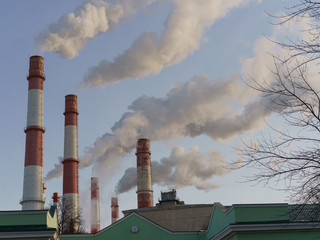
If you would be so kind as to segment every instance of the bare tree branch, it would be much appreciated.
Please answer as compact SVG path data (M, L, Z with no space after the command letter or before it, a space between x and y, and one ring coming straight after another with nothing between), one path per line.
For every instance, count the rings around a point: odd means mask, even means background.
M81 208L77 214L74 214L73 207L74 207L72 202L68 199L61 198L59 202L58 222L59 230L60 234L81 233L85 233L85 223L83 218Z
M255 174L250 176L247 180L271 186L281 182L285 183L285 187L279 190L288 192L293 202L314 203L319 203L320 197L320 189L319 185L320 179L320 91L311 84L308 75L309 63L316 64L320 57L320 35L318 30L320 29L320 1L302 0L299 4L295 5L287 9L287 14L275 17L279 20L279 25L304 18L308 19L310 23L309 28L305 30L310 33L310 38L305 40L282 42L275 42L290 52L289 57L284 59L274 56L274 70L269 69L273 76L272 82L270 79L260 82L251 77L245 80L246 84L253 89L260 92L262 99L270 103L270 107L275 112L281 116L286 124L286 129L277 129L269 125L275 136L267 136L263 135L258 141L243 142L244 146L240 151L240 153L244 159L240 167L250 167L256 169Z

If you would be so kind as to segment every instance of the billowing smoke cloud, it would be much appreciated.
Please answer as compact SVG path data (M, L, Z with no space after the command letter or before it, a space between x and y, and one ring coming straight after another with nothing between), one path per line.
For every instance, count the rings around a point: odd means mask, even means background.
M215 80L209 79L205 74L193 78L187 82L175 84L164 98L141 96L130 105L127 112L123 114L120 120L113 125L111 133L107 133L98 138L92 147L87 149L87 154L80 160L80 167L88 167L93 165L97 171L102 170L104 176L112 174L120 159L132 151L136 146L137 138L148 138L152 141L163 141L185 137L194 137L207 134L214 142L232 138L264 126L266 118L275 111L280 111L272 97L266 97L260 98L259 93L242 85L238 76ZM178 179L173 179L173 171L179 172L179 168L184 167L179 163L172 160L179 161L178 152L186 158L193 156L195 164L200 162L209 168L205 185L200 184L201 179L196 171L192 173L196 176L187 184L208 190L215 185L207 180L211 176L220 175L212 170L211 166L215 166L219 170L220 157L208 157L192 154L195 150L184 152L180 150L175 149L169 158L153 163L154 172L166 172L170 183L166 182L155 175L154 179L160 186L172 183L177 187L184 187ZM282 49L275 48L271 41L262 38L255 44L255 54L253 58L243 60L243 71L261 84L265 82L271 85L274 77L270 70L274 70L274 59L270 52L276 52L278 57L286 57L288 53ZM128 168L118 186L119 193L128 190L135 182L134 175L137 171L133 168ZM51 171L57 175L52 174L48 179L63 173L58 171ZM129 184L127 189L120 186L124 183ZM319 86L318 81L310 81L314 85ZM213 163L208 159L214 159L218 162ZM193 169L184 169L190 171ZM265 51L269 49L269 53Z
M102 86L109 83L113 83L126 78L140 78L153 73L157 74L164 68L180 62L199 48L200 43L205 29L210 26L218 19L223 17L232 9L248 1L246 0L240 0L236 1L230 0L172 0L173 4L173 9L166 21L166 27L161 37L154 33L144 33L134 41L130 48L120 55L114 58L112 62L105 60L101 61L98 66L90 68L88 72L85 76L82 85L85 87L98 86Z
M225 165L222 155L218 152L212 151L206 155L202 154L199 150L197 145L185 151L183 147L175 147L172 152L169 158L163 158L159 161L152 161L152 183L176 189L189 186L193 186L200 190L209 190L218 186L218 185L208 180L214 176L222 176L228 173L229 171ZM136 187L137 179L137 169L133 167L127 169L118 183L116 187L116 192L119 194L130 190Z
M264 125L264 119L272 113L272 101L265 99L259 100L258 95L248 94L250 90L240 84L239 75L225 79L211 80L205 75L199 75L184 83L177 83L170 89L165 98L159 98L143 96L137 99L128 107L128 111L113 125L111 133L106 133L97 139L93 147L87 148L87 154L81 158L80 167L84 168L94 165L96 169L103 169L105 175L112 175L114 170L120 159L130 153L136 146L137 138L148 138L152 141L163 141L179 138L183 136L194 137L204 134L216 141L232 138L247 131ZM272 65L273 58L269 54L265 53L265 49L271 49L271 41L259 40L256 46L256 57L243 61L243 68L260 82L266 79L272 79L271 74L265 63ZM62 168L60 164L46 176L47 180L62 175Z
M281 39L285 38L285 42L288 38L293 39L301 39L302 42L307 41L315 35L319 34L319 32L315 33L316 29L315 28L312 32L303 30L309 28L312 24L306 19L302 19L292 24L280 26L276 26L271 37L272 41L264 37L260 38L255 44L254 49L255 56L251 58L246 59L242 62L243 70L247 82L251 85L259 88L264 87L268 88L273 87L280 89L279 84L280 78L287 89L290 89L302 99L309 101L310 94L304 90L309 88L304 81L305 79L311 87L316 91L320 91L319 79L319 69L317 64L313 61L309 62L312 57L308 56L296 55L298 49L291 49L289 50L273 42L281 42ZM294 99L288 95L283 94L280 96L276 94L275 95L261 98L261 103L269 107L270 110L280 112L284 110L284 107L280 107L279 101L288 102ZM254 93L256 98L261 92L249 90L252 97ZM300 68L296 68L307 61L309 63ZM291 60L283 64L283 61L289 59ZM304 77L300 76L304 71ZM294 59L290 57L295 56Z
M46 182L54 178L59 178L62 174L63 170L63 166L62 161L63 161L63 157L59 157L58 160L58 164L55 164L53 169L48 172L45 177L44 180Z
M129 107L130 111L126 112L118 122L116 122L112 128L112 134L106 134L98 139L92 148L88 149L88 154L81 161L80 166L85 167L96 163L99 169L113 169L119 158L132 151L135 147L136 142L138 138L148 138L152 141L163 141L178 138L182 136L186 136L195 137L203 134L208 136L215 140L222 140L231 138L264 124L264 118L273 112L268 107L257 102L248 104L243 108L239 106L233 107L241 102L241 96L246 89L240 86L237 77L229 79L211 80L205 75L195 77L186 83L174 85L165 98L158 98L143 96L135 100Z
M72 13L67 14L63 16L55 23L48 26L40 35L36 37L35 41L41 51L57 52L62 58L69 59L73 58L78 55L79 51L85 46L88 40L93 38L99 34L107 31L116 27L118 23L126 19L140 9L154 2L156 0L116 0L113 4L103 0L89 0L79 7Z
M228 79L211 80L205 75L201 75L193 78L187 82L174 85L167 94L165 98L159 98L144 96L138 98L128 107L129 111L123 114L120 120L113 125L112 130L112 134L107 133L97 139L93 147L87 149L87 154L80 160L80 167L87 167L94 164L97 171L102 170L104 175L111 175L116 165L121 157L125 156L135 148L137 139L142 138L147 138L153 141L163 141L179 138L183 136L194 137L201 135L207 135L213 140L218 141L232 138L252 129L263 126L265 117L273 112L266 103L259 100L254 102L246 103L242 96L248 90L239 83L239 77L235 76Z

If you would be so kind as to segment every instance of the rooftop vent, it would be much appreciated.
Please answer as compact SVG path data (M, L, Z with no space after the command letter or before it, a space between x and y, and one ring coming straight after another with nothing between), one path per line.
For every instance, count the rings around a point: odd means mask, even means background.
M161 190L161 199L159 199L159 203L156 204L156 206L167 205L185 205L184 202L185 201L180 201L178 197L177 199L177 194L175 189L170 190L172 191L162 192Z

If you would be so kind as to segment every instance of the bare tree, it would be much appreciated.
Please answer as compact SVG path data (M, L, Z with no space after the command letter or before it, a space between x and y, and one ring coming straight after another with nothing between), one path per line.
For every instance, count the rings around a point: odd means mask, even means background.
M307 40L299 40L295 42L290 40L286 43L278 43L283 47L287 49L290 53L289 58L281 59L275 56L275 71L272 71L274 79L270 83L265 82L261 83L252 78L246 81L248 85L261 93L262 97L271 102L270 107L276 112L282 116L287 126L286 130L281 129L277 129L270 126L277 136L276 140L274 137L262 135L261 139L248 143L244 143L245 147L240 150L244 158L242 167L252 167L257 169L256 174L248 178L251 180L264 183L273 186L274 182L284 182L285 186L283 190L288 191L292 201L296 202L311 203L320 203L320 90L320 77L317 85L309 79L308 70L309 64L316 64L320 57L320 40L318 31L320 26L320 1L303 0L298 4L288 9L287 14L280 16L281 24L295 19L308 18L309 22L309 28L305 30L310 32L310 38Z
M74 208L72 201L71 200L62 198L59 202L58 219L58 225L60 234L81 233L85 233L85 222L82 216L81 208L80 210L79 208L78 214L74 214L73 208Z
M309 37L306 39L297 39L295 40L289 39L285 42L276 42L281 46L289 51L289 57L285 59L277 59L283 63L287 63L292 60L294 60L298 56L306 56L309 58L299 64L303 65L319 59L320 57L320 35L319 31L320 27L320 1L310 0L299 0L301 2L286 9L286 13L282 15L278 16L271 16L279 20L275 24L282 25L294 21L303 21L305 20L307 28L302 30L309 34Z

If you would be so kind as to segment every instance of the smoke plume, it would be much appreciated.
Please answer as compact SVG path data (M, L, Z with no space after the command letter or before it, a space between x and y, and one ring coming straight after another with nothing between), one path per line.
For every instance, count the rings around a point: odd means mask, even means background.
M176 84L167 94L166 98L159 98L143 96L135 100L129 107L129 111L123 114L122 118L112 126L112 134L106 134L97 139L93 147L88 149L88 153L80 162L80 167L86 167L96 163L97 169L107 169L111 172L119 158L128 154L135 148L137 139L142 138L147 138L153 141L163 141L172 139L176 139L183 136L195 137L204 134L216 141L232 138L247 131L264 125L264 121L265 117L272 113L267 104L259 101L248 103L244 107L234 106L241 102L241 96L245 90L239 83L237 77L227 79L211 80L205 75L195 77L186 83L180 84Z
M184 83L177 83L170 89L165 98L159 98L144 96L139 97L128 107L128 111L122 115L121 119L112 126L112 133L107 133L97 139L93 147L87 149L87 154L81 160L79 166L83 168L93 165L99 173L100 169L104 175L112 175L114 169L120 158L131 152L136 146L137 139L142 138L147 138L153 141L163 141L179 138L183 136L194 137L202 135L206 135L215 141L219 141L232 138L252 129L263 126L265 117L273 113L265 101L258 100L247 103L243 96L248 89L240 84L238 75L227 79L210 80L206 75L199 75Z
M48 51L58 53L62 58L69 59L73 58L78 55L79 51L85 46L88 40L93 38L99 34L114 28L122 21L126 19L140 9L154 2L156 0L117 0L112 4L102 0L92 0L86 2L75 10L74 12L62 16L56 23L49 25L46 29L42 31L40 35L36 37L35 41L41 51Z
M106 133L97 139L93 146L87 149L86 155L80 159L80 168L88 167L93 165L96 171L102 170L104 176L111 176L120 159L135 149L137 138L147 138L153 141L163 141L185 137L194 137L207 134L213 141L221 141L235 137L247 132L264 126L266 118L275 111L281 111L272 97L261 97L259 93L240 84L239 76L229 77L213 80L204 75L199 75L183 83L176 83L168 92L165 97L161 98L142 96L132 102L128 109L114 125L110 133ZM194 148L186 152L181 148L175 148L170 157L161 159L159 162L153 161L153 180L160 185L173 185L177 188L192 185L200 189L209 189L216 186L208 180L213 176L226 173L221 167L221 156L217 153L203 155ZM259 84L271 84L274 80L274 58L270 52L277 53L276 57L285 57L289 54L283 49L275 47L269 40L262 38L255 44L254 57L243 60L242 64L245 75L251 77ZM118 185L118 192L129 191L135 183L136 168L128 168ZM54 177L61 177L60 165L56 165L57 169L51 171L46 177L47 181ZM168 20L168 27L158 44L163 42L164 36L168 36L170 21ZM314 86L319 87L318 79L314 78L309 82ZM144 57L144 48L141 48L141 54L137 59L137 63ZM158 176L156 171L169 178L170 182ZM103 85L105 79L101 79L94 85ZM175 2L175 12L179 3L184 2L188 5L189 1ZM311 70L309 74L317 76L318 71ZM181 164L182 158L189 162L185 166ZM182 172L189 176L188 180L183 178ZM205 5L212 1L200 2ZM185 37L187 42L193 38ZM175 16L172 12L169 19ZM277 39L277 32L273 38ZM192 173L193 178L187 174ZM188 164L195 167L189 168ZM194 46L198 46L197 40ZM150 60L150 66L154 63ZM127 183L127 189L123 185ZM207 172L203 171L207 168Z
M46 182L54 178L58 178L62 175L63 171L63 167L62 160L63 162L63 157L58 157L58 163L54 165L54 168L47 173L44 179L45 183Z
M161 159L160 161L152 161L152 183L176 189L189 186L193 186L200 190L209 190L218 186L208 180L214 176L222 176L228 173L229 171L226 167L221 154L217 152L212 151L206 155L202 154L199 150L197 145L185 151L183 147L175 147L172 151L170 157ZM127 169L122 177L117 184L116 189L117 194L119 194L130 190L136 187L137 179L137 169L134 167Z
M157 74L164 68L180 62L199 48L205 29L211 26L217 19L222 18L232 9L246 2L246 0L240 0L236 1L230 0L172 0L173 4L173 9L165 23L165 29L163 33L160 37L155 33L150 32L141 34L133 43L131 47L113 59L113 61L104 60L100 62L98 66L91 67L85 76L82 84L84 87L101 86L109 83L113 83L126 78L140 78L152 74Z

